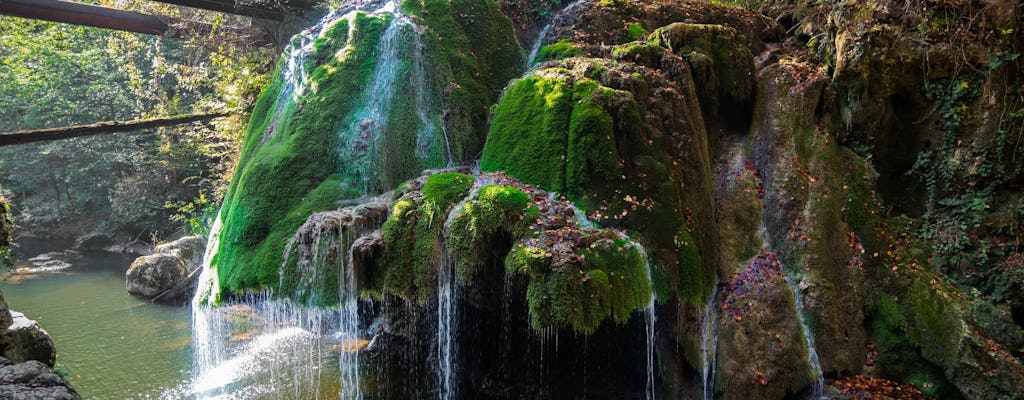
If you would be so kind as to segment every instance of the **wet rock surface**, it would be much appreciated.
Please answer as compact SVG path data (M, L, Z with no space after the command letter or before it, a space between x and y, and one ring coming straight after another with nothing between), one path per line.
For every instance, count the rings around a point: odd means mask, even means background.
M81 398L72 386L58 375L54 373L44 364L35 360L19 363L14 363L5 357L0 357L0 398L11 400L80 400Z

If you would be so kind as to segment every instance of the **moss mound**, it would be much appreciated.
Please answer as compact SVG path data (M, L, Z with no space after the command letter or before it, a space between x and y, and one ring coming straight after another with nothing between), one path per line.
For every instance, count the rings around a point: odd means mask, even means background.
M275 77L254 107L238 167L221 209L224 227L214 264L225 292L237 292L275 284L285 242L312 212L334 209L338 201L388 189L426 169L464 160L479 151L486 128L486 106L494 101L502 84L521 68L521 49L514 43L511 23L491 0L463 0L459 1L407 1L402 4L415 23L397 23L394 16L359 13L354 18L338 20L317 37L301 71L289 71L285 60L280 61ZM389 96L368 89L394 73ZM302 88L294 87L295 76L307 76ZM383 62L394 62L394 70L380 71Z
M656 265L654 275L667 295L658 299L666 302L683 292L687 301L702 305L707 299L714 281L714 268L703 264L692 265L714 257L708 234L698 228L711 223L710 165L701 113L693 98L683 96L684 89L661 74L629 64L597 59L570 58L555 66L535 72L510 84L495 110L492 128L481 159L481 167L486 171L501 171L547 190L564 194L601 225L627 228L636 239L646 244ZM691 243L678 240L677 234L687 219L693 219ZM686 253L684 262L679 256L688 244L697 253Z
M500 268L499 274L521 274L528 279L527 300L532 326L538 330L549 328L570 329L583 333L592 333L605 319L624 324L633 312L649 305L652 294L646 253L640 245L609 229L580 228L571 202L553 198L546 192L500 174L487 174L473 177L459 173L446 172L428 175L406 183L382 228L382 249L371 264L377 271L364 271L370 278L361 289L364 295L378 298L393 295L422 306L436 294L438 271L446 261L454 263L458 285L473 288L486 268ZM444 218L429 220L426 216L430 209L443 212ZM429 203L445 198L436 209ZM498 246L502 242L512 244L511 248Z

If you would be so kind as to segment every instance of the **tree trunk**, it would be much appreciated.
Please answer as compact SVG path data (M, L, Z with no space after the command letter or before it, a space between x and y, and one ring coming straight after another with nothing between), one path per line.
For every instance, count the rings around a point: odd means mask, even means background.
M172 126L224 117L232 113L220 112L205 114L193 114L180 116L164 117L126 121L111 121L92 124L66 127L19 131L4 133L0 133L0 147L21 144L43 141L49 141L104 134L136 131L161 127Z

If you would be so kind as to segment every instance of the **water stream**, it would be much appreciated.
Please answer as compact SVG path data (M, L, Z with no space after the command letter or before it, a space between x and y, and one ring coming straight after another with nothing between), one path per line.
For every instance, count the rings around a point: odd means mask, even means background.
M646 334L646 370L647 374L645 395L647 400L655 400L655 384L654 380L655 370L655 329L657 316L655 307L656 303L656 297L653 290L653 280L651 272L651 267L645 251L638 244L637 247L641 252L644 257L649 281L652 287L652 293L649 305L645 310Z
M701 330L701 341L702 369L701 373L703 398L706 400L712 400L714 397L714 382L716 369L718 338L717 304L718 292L718 288L716 284L707 303L704 308Z
M125 289L125 270L133 258L119 254L83 252L66 261L70 267L59 272L5 273L0 288L11 309L25 314L27 318L37 321L50 336L58 353L57 368L85 399L127 399L154 398L187 378L190 365L190 322L187 308L154 304L145 299L129 295ZM71 247L72 243L22 238L14 252L16 266L25 267L20 261L53 251L62 251Z

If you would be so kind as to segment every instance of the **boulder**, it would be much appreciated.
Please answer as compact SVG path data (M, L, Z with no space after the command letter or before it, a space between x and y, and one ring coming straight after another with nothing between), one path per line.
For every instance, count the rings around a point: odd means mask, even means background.
M135 260L129 268L126 274L126 285L130 294L151 297L155 296L174 287L189 274L189 269L184 259L177 254L158 253L148 256L144 256Z
M0 398L22 400L72 400L81 399L81 397L70 384L58 375L50 371L44 363L35 360L19 363L14 363L9 359L0 357Z
M3 315L0 320L11 323L4 325L0 325L3 329L0 332L0 355L14 362L19 363L32 360L38 361L52 367L55 363L56 353L54 345L48 334L42 329L36 321L28 319L23 313L8 310L0 311Z
M190 297L190 288L194 286L194 280L197 271L201 268L206 246L206 239L200 236L186 236L171 242L156 246L152 255L139 257L132 264L126 274L126 283L129 293L146 297L152 297L157 296L154 301L158 299L165 303L175 303L186 297Z
M189 271L191 271L201 267L206 246L206 239L200 236L186 236L171 242L156 246L154 253L159 254L176 255L184 261Z

